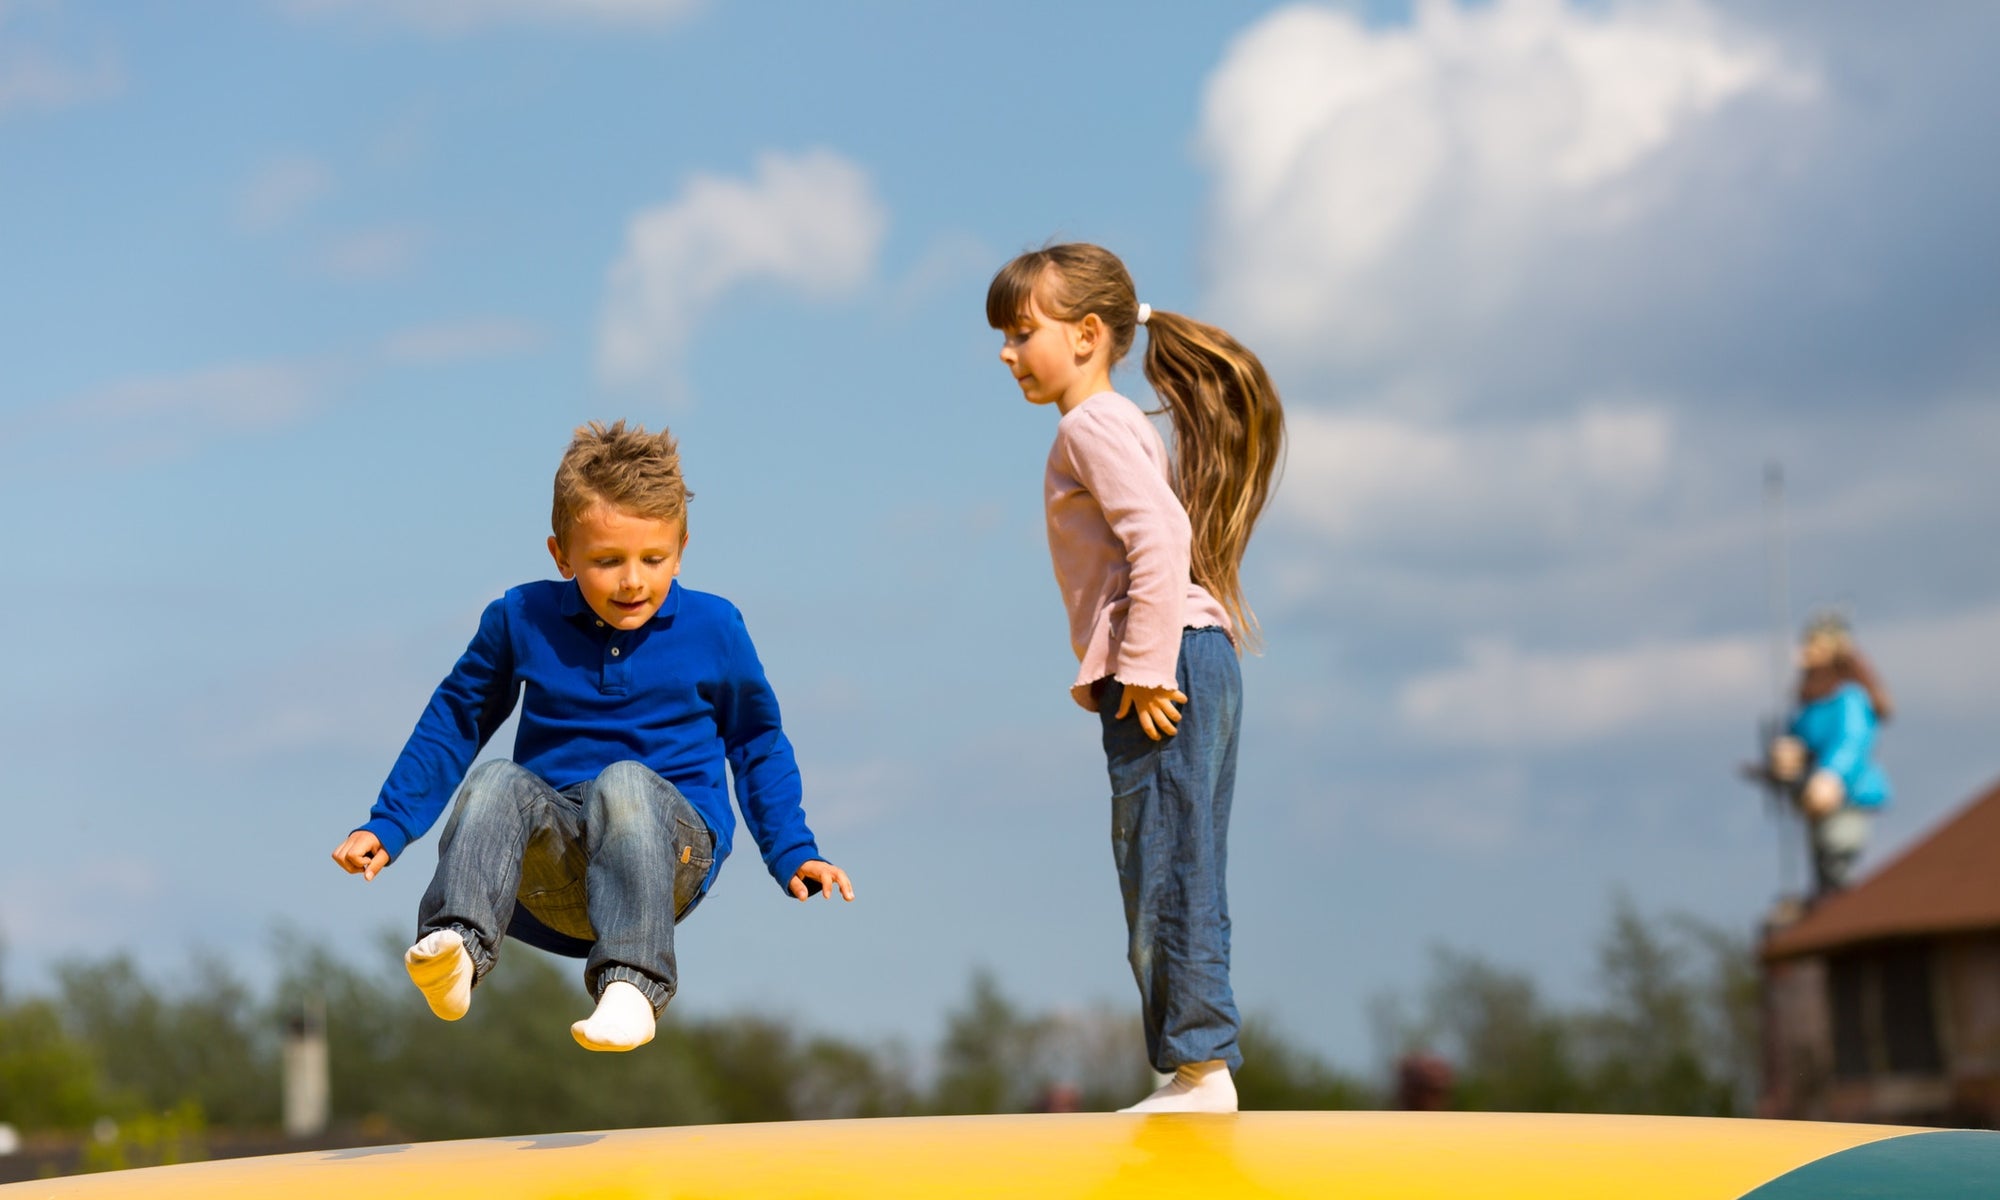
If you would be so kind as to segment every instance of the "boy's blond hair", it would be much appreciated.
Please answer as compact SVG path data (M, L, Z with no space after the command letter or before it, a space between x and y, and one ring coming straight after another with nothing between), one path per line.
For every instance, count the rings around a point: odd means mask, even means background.
M647 518L685 522L687 502L693 497L684 484L676 442L665 427L653 433L619 420L607 426L597 420L577 428L555 475L552 516L552 532L561 540L577 519L594 504L604 503Z

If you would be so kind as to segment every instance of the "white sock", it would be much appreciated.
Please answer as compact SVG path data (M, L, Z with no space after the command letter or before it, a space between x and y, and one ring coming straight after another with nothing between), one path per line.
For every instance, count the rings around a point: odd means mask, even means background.
M573 1023L571 1027L574 1039L586 1049L612 1052L627 1051L647 1043L655 1036L656 1020L651 1003L636 986L626 980L616 980L604 987L593 1014L587 1019Z
M457 1020L468 1012L475 967L460 934L453 930L439 930L426 935L405 952L406 969L412 981L422 992L435 1015L444 1020Z
M1211 1060L1206 1062L1180 1065L1170 1079L1145 1099L1120 1111L1130 1113L1200 1112L1205 1113L1234 1113L1238 1111L1237 1095L1230 1070L1222 1060Z

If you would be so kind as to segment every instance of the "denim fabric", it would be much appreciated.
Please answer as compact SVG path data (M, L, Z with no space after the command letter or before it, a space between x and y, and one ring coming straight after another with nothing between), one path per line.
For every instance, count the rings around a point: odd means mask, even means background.
M494 966L504 931L517 902L550 930L591 943L585 966L584 983L594 998L611 982L622 979L638 987L661 1013L678 988L673 926L696 902L712 861L713 837L699 814L678 789L639 762L615 762L591 780L559 791L513 761L495 759L479 765L468 775L440 840L438 869L420 904L418 936L453 928L465 939L479 980Z
M1135 714L1116 719L1123 687L1108 679L1097 700L1112 791L1112 842L1128 927L1128 956L1140 991L1148 1058L1155 1069L1168 1073L1180 1065L1221 1059L1234 1070L1242 1065L1237 1040L1240 1023L1229 979L1230 927L1226 894L1227 833L1232 803L1241 712L1241 681L1235 649L1223 629L1209 627L1184 630L1176 676L1179 689L1188 696L1176 734L1157 743L1146 736Z

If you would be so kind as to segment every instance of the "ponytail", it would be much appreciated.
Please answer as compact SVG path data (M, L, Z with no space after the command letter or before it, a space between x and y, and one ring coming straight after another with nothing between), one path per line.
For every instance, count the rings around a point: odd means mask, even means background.
M1066 243L1019 255L997 272L986 295L988 324L1003 330L1019 320L1031 301L1057 320L1077 321L1095 312L1110 331L1112 364L1128 353L1142 320L1150 334L1143 361L1144 374L1169 415L1175 435L1174 487L1192 525L1192 578L1220 601L1235 628L1239 647L1260 644L1256 617L1243 596L1238 569L1254 527L1269 498L1283 453L1283 413L1279 397L1259 359L1223 330L1185 316L1140 307L1129 272L1115 254L1089 243Z
M1279 396L1260 360L1224 330L1182 315L1154 310L1146 323L1149 337L1143 360L1144 374L1169 415L1175 431L1175 488L1192 523L1192 576L1224 606L1244 643L1254 649L1261 641L1256 618L1241 589L1239 565L1276 480L1283 451L1283 413Z

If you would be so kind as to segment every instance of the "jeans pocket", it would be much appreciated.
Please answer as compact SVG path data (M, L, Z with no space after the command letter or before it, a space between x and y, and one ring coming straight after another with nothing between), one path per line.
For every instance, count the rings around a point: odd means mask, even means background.
M686 914L698 897L713 863L713 839L707 827L698 817L692 820L686 817L676 816L677 841L681 848L675 859L673 888L676 919Z

